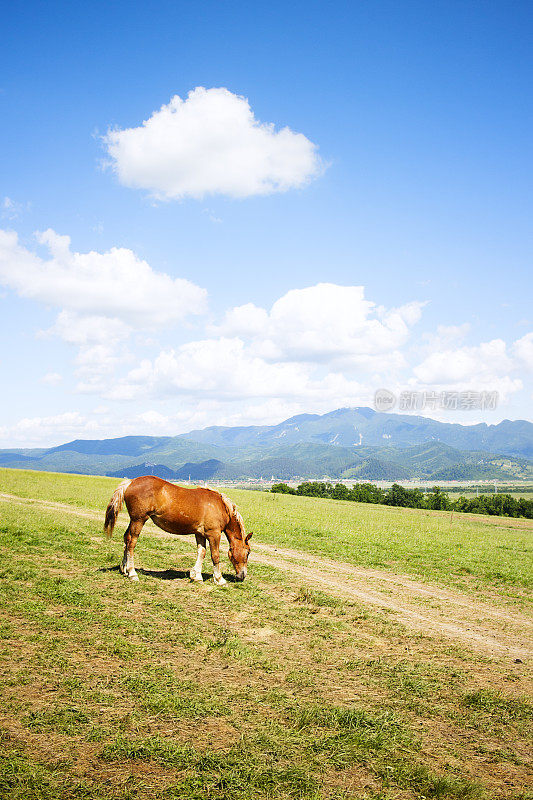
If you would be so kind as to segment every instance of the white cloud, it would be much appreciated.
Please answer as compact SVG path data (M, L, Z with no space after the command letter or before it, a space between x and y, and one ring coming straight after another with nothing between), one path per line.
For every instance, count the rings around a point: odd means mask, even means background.
M446 350L432 353L420 364L412 370L417 379L426 384L437 384L446 383L455 384L469 382L473 380L486 382L500 376L508 374L513 368L512 362L508 355L505 342L499 338L473 347L464 347L453 350Z
M62 380L62 375L56 372L49 372L44 375L41 379L42 382L48 385L55 386L59 384Z
M513 352L522 367L526 367L529 371L533 371L533 332L530 332L515 342L513 348Z
M333 404L369 402L375 388L371 378L386 367L388 375L406 362L399 349L408 340L411 327L420 317L422 303L414 302L388 310L365 299L363 287L343 287L330 284L320 284L306 289L291 291L275 302L270 312L251 303L229 310L219 328L211 327L212 338L193 341L176 348L162 350L154 359L144 359L110 390L110 397L117 400L132 400L146 395L163 398L174 395L218 398L225 403L246 398L269 401L274 399L282 403ZM354 380L349 373L354 371L367 377Z
M323 283L303 289L291 290L276 301L269 312L250 303L228 311L219 330L224 334L246 337L254 341L254 351L270 361L289 360L307 362L341 364L374 371L392 363L404 364L399 350L408 340L411 327L420 319L423 303L415 301L398 308L388 310L366 299L363 286L343 286L327 283Z
M446 350L463 342L470 330L470 323L464 323L460 325L438 325L435 333L425 333L422 338L425 343L425 351L430 352Z
M239 338L221 338L189 342L176 349L162 351L153 361L146 359L136 368L130 371L125 382L112 391L111 396L123 398L136 396L147 391L162 396L175 393L194 394L231 398L253 396L271 397L295 394L308 379L308 370L304 365L270 364L249 352Z
M156 272L143 260L127 248L115 248L103 253L92 251L85 253L71 252L69 236L61 236L50 229L37 235L38 241L49 249L50 258L43 258L20 245L16 233L0 230L0 283L15 290L19 295L78 313L116 318L124 323L145 327L169 325L183 319L186 315L204 313L206 304L206 291L189 281Z
M300 412L321 413L342 406L371 405L375 388L384 385L397 393L407 387L419 390L496 390L511 409L507 399L521 388L526 368L533 368L533 332L508 345L501 339L466 347L464 341L469 325L439 326L433 334L419 334L413 342L413 328L421 316L423 303L415 301L389 309L366 298L364 287L325 283L286 292L268 310L250 302L228 310L219 326L205 324L195 340L185 343L167 330L190 313L200 314L205 308L206 291L193 284L156 272L130 250L115 248L107 252L73 253L69 238L49 231L39 235L39 242L48 249L48 255L22 247L15 234L0 231L0 281L22 295L56 308L56 320L41 336L55 336L76 348L73 369L78 391L111 401L104 407L98 406L85 416L71 412L53 417L30 417L0 431L10 445L143 433L174 434L210 424L258 424L279 421ZM57 371L43 375L40 381L54 387L62 378ZM91 406L90 400L82 400L80 408ZM160 329L145 336L147 327Z
M123 355L115 347L103 344L85 345L80 348L75 359L75 374L80 380L77 386L77 390L82 393L106 393L110 384L112 384L111 376L123 359Z
M200 198L206 195L221 194L238 198L270 194L301 186L320 173L323 166L317 154L317 147L302 134L293 132L287 126L276 132L272 123L260 123L255 117L246 98L237 95L224 88L196 87L184 101L177 94L137 128L109 130L103 140L119 182L129 187L147 189L155 198L167 200L188 197Z
M286 407L290 404L299 404L298 408L321 405L326 409L336 403L352 405L364 400L371 401L372 387L335 372L316 374L316 366L309 363L269 362L258 356L240 338L224 338L189 342L176 349L163 351L153 360L145 359L111 390L108 397L115 400L131 400L149 396L160 399L178 395L187 403L197 398L215 400L218 404L239 403L247 408L250 399L270 403L278 403Z
M156 429L166 429L169 425L170 421L168 416L166 416L155 410L150 410L140 413L136 418L141 428L148 426L151 430Z
M58 315L53 326L40 335L54 335L69 343L77 345L87 345L92 343L109 344L128 338L132 331L131 327L119 319L92 315L83 316L71 311L62 311Z
M39 336L55 336L79 348L75 363L75 373L78 379L77 390L82 393L107 393L111 376L130 355L124 345L133 332L149 328L168 328L191 314L202 314L206 309L206 291L191 282L156 272L129 249L114 248L104 253L92 251L84 254L71 251L69 236L59 236L52 229L37 235L37 240L49 250L49 258L44 258L22 246L15 233L0 230L0 283L13 289L21 296L62 308L54 323L48 330L39 332Z
M79 435L91 429L91 424L87 418L78 412L65 412L60 414L46 417L39 416L31 418L27 417L20 420L11 427L0 426L0 440L8 438L12 441L16 441L20 444L33 444L56 439L62 441Z
M248 303L228 310L225 315L224 322L219 329L228 335L242 335L248 337L253 337L266 334L268 330L269 317L268 312L252 303Z
M410 382L413 386L417 383L436 391L448 389L466 389L486 391L497 391L503 400L523 387L522 379L511 376L518 366L507 350L506 343L500 338L474 346L443 350L432 353L413 369L413 377Z

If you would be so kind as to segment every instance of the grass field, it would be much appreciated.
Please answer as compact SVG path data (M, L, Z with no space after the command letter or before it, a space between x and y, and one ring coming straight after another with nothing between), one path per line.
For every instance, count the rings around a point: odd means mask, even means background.
M165 536L147 524L135 552L140 583L130 583L117 572L126 517L121 515L113 541L101 538L103 511L117 480L0 469L0 636L2 703L0 710L0 797L47 800L69 798L265 799L269 798L399 800L434 798L533 799L531 760L531 673L526 658L515 659L505 643L524 636L531 583L531 522L480 517L232 490L253 538L248 580L222 588L188 582L187 573L196 555L193 541ZM502 646L493 652L478 635L478 643L417 624L414 609L428 619L453 621L458 629L482 630L491 613L491 637ZM384 602L352 599L375 583ZM303 579L310 563L324 578L322 585ZM394 610L395 604L412 612L414 623ZM327 561L341 562L334 578ZM353 589L352 595L343 595L343 584ZM362 574L350 577L350 564Z

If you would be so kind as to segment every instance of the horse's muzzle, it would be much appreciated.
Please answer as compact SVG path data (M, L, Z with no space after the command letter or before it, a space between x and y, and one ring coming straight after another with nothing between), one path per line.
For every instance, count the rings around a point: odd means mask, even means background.
M244 570L236 574L236 581L241 582L243 582L246 576L246 571Z

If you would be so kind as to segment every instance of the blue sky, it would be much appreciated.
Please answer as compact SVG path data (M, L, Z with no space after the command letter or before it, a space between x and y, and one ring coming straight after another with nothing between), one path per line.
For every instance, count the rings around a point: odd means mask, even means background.
M12 4L4 13L0 75L1 139L0 182L0 229L5 230L0 266L2 416L0 446L48 445L70 439L141 433L176 433L210 424L271 423L300 411L326 411L342 405L371 405L375 389L383 386L395 391L499 391L496 410L461 412L426 409L432 416L465 423L530 417L533 359L533 321L531 316L532 106L532 4L495 2L205 3L36 3ZM167 121L160 111L177 94L183 102ZM232 143L224 137L226 113L236 124ZM144 280L146 307L133 295ZM58 235L37 241L34 234L50 229ZM117 132L114 156L105 135ZM197 86L208 91L186 99ZM284 145L277 132L290 128ZM153 118L146 137L142 122ZM70 236L67 251L58 236Z

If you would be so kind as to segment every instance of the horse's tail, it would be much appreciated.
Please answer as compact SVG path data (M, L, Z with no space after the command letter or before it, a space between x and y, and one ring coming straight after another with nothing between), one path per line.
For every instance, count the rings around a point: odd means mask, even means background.
M104 530L105 534L109 539L112 536L117 517L122 507L125 491L131 482L131 480L127 479L122 481L114 492L108 505L106 510Z

